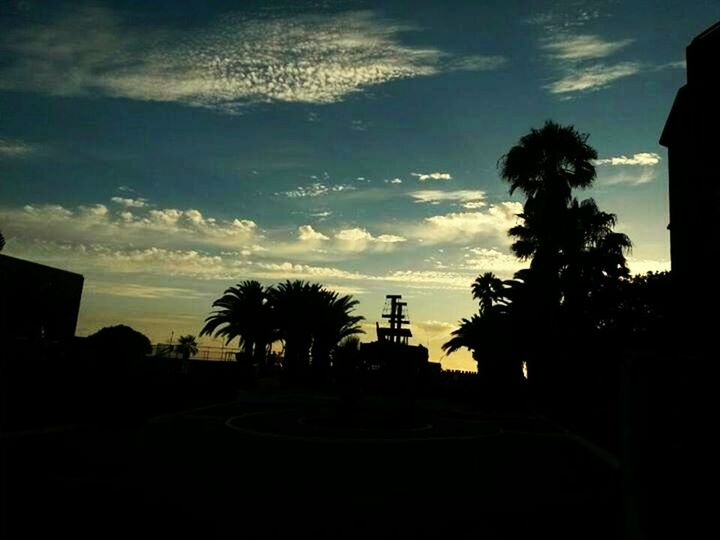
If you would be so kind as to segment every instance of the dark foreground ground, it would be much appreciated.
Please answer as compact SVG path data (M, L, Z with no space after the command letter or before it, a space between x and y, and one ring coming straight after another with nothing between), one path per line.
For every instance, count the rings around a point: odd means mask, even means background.
M396 404L380 401L368 404L352 423L336 421L336 401L288 395L270 398L245 393L235 402L129 424L109 420L105 426L2 435L4 538L253 538L556 538L609 539L623 537L624 522L619 473L612 462L579 439L559 432L539 419L520 416L497 416L448 409L435 404L425 404L410 415Z

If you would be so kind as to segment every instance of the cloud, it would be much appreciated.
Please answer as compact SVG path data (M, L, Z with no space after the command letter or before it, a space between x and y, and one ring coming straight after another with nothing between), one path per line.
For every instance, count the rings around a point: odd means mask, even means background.
M661 161L661 157L659 154L650 152L644 152L642 153L636 153L629 157L624 155L614 157L599 159L595 161L595 165L628 166L652 166L656 165Z
M170 250L212 251L219 248L243 257L262 254L263 258L276 259L288 256L303 261L334 261L352 258L363 252L377 253L393 251L408 239L395 234L373 233L362 227L339 228L332 232L317 230L312 224L299 225L294 236L288 235L286 228L263 232L253 220L239 218L223 219L207 216L197 209L158 208L134 199L118 198L121 209L113 210L102 204L89 205L69 208L59 205L27 205L21 209L0 209L0 222L7 222L4 231L7 236L27 241L38 240L83 245L100 245L119 248L129 244L136 247L149 246ZM324 212L320 216L330 215Z
M655 69L658 71L661 71L667 69L686 69L687 65L686 60L679 60L658 65Z
M398 178L394 178L392 179L388 179L384 180L385 183L394 184L401 184L403 183L402 179Z
M154 27L135 28L118 13L99 7L81 7L64 13L49 22L26 25L7 32L0 41L0 50L9 60L0 71L0 89L39 92L53 95L74 96L96 95L147 101L174 102L233 113L250 103L284 102L329 103L341 101L372 86L396 80L433 75L447 71L465 70L480 71L498 69L505 61L499 56L457 56L433 47L405 45L400 40L401 34L422 29L382 18L370 11L325 14L251 17L246 13L228 15L204 28L177 30Z
M624 62L611 65L599 64L572 69L568 69L564 76L558 80L544 87L554 94L562 94L585 91L596 91L605 88L611 83L623 78L639 73L642 69L640 63L630 62Z
M259 262L254 264L251 271L255 277L262 277L272 279L283 279L287 278L319 280L322 279L341 279L355 281L360 280L371 279L370 276L356 272L348 271L333 267L321 267L304 264L300 264L289 262L274 263L272 262Z
M214 254L198 250L168 249L156 246L134 249L98 244L84 244L37 240L14 242L11 247L12 255L86 274L86 284L95 283L94 275L99 277L102 282L111 281L113 276L117 276L117 283L133 283L141 279L162 278L183 278L229 282L247 279L278 281L286 279L303 279L328 283L338 283L342 286L384 288L384 283L396 283L405 288L427 290L468 290L477 273L476 271L400 270L385 273L371 274L330 266L320 266L289 261L251 260L239 253L225 252ZM163 296L163 291L143 290L133 287L126 289L108 287L103 294L145 296Z
M601 3L595 2L589 4L582 2L560 2L548 10L532 15L524 21L526 24L543 27L545 30L554 32L563 30L566 31L570 28L581 28L585 26L589 23L602 17L608 17L607 13L602 12L599 8L603 7Z
M468 201L463 203L462 206L466 209L478 209L486 206L486 203L478 200L479 201Z
M115 203L126 207L127 208L142 208L147 206L147 199L142 198L132 199L134 198L112 197L111 201Z
M131 207L136 213L126 210L112 213L105 205L81 206L73 209L52 205L27 205L21 210L13 209L0 211L0 217L5 218L11 231L15 231L22 237L83 243L98 242L113 244L125 244L129 242L142 244L155 243L168 246L184 246L196 243L237 248L244 247L254 250L258 249L257 243L262 237L255 222L245 219L220 220L205 216L197 209L148 209L144 207Z
M659 154L650 152L635 153L631 156L624 155L600 159L595 161L595 165L614 172L608 172L602 171L599 175L599 183L606 185L614 185L621 184L640 185L648 183L652 181L656 178L656 167L660 162L662 158ZM618 168L619 172L613 170Z
M432 204L440 202L448 201L464 203L465 205L472 204L467 208L477 208L485 206L484 200L486 192L478 190L458 190L452 191L430 190L417 190L408 194L414 199L416 203L428 203Z
M34 151L34 147L22 141L15 139L0 138L0 158L18 158L25 157Z
M614 174L604 175L604 174L599 177L599 183L603 185L616 185L620 184L641 185L651 182L656 178L656 172L654 168L650 167L642 167L638 170L627 170Z
M426 243L467 243L483 237L499 239L508 243L507 231L518 222L517 214L522 213L522 204L518 202L503 202L491 205L486 211L452 213L428 217L420 224L411 229L413 236Z
M634 39L609 40L597 35L572 33L569 29L575 26L583 26L589 19L585 17L581 24L557 24L557 21L543 24L548 35L540 39L540 48L558 75L554 81L543 87L551 93L563 95L581 92L591 92L605 88L616 81L641 72L645 67L639 63L630 61L618 62L610 62L604 60L634 43Z
M376 278L383 281L388 281L402 283L403 287L411 289L462 290L469 291L471 285L476 276L476 274L433 270L398 270Z
M298 228L298 239L302 242L313 242L320 241L329 240L329 237L317 231L315 231L311 225L303 225Z
M92 280L84 286L84 290L99 295L104 295L126 297L148 299L173 298L199 298L205 296L193 290L185 288L167 287L128 283L106 282Z
M432 320L427 320L425 321L417 321L412 323L413 327L423 331L431 335L448 335L457 328L457 325L448 322Z
M519 270L528 266L529 262L520 262L514 255L491 248L467 248L464 257L464 268L473 270L478 274L487 272L491 272L504 279L510 278Z
M448 173L444 172L434 172L430 173L411 173L411 175L417 177L420 181L437 180L451 180L452 176Z
M563 61L576 61L603 58L615 53L634 42L634 39L628 39L613 41L607 41L596 35L566 35L560 34L555 36L545 39L541 48L548 53L546 54L551 58Z
M348 184L341 184L328 186L320 182L316 182L305 186L299 186L297 189L284 192L276 193L276 195L281 195L290 198L296 198L317 197L327 195L331 193L338 193L357 190L355 186Z
M336 242L336 247L341 250L352 252L361 252L370 249L385 251L394 248L395 245L406 241L408 239L396 235L382 234L378 236L374 236L365 229L357 227L355 228L345 229L341 230L334 235Z

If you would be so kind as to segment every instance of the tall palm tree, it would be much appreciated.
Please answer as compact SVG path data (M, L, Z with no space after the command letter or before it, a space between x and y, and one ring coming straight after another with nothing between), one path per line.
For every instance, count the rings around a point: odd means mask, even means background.
M283 343L285 367L292 373L296 374L302 372L309 364L310 349L312 344L313 319L317 305L317 296L322 287L318 284L312 284L299 280L292 281L288 280L271 289L269 293L269 302L278 333L278 337Z
M182 353L183 360L187 360L198 353L198 345L195 336L191 335L185 335L179 337L178 341L177 350Z
M510 234L517 239L512 248L516 255L522 259L532 258L531 268L543 282L545 310L549 316L560 299L559 282L560 258L563 231L567 225L567 209L572 197L572 189L590 187L596 176L594 161L597 157L596 151L587 143L588 135L578 133L573 126L563 126L548 120L541 129L533 129L526 135L500 160L501 177L510 184L510 194L520 189L527 197L521 217L524 221L524 225L511 229Z
M451 354L462 348L470 349L473 358L477 363L477 370L486 382L498 385L519 382L522 377L522 356L520 352L513 349L512 345L518 330L512 317L507 313L500 310L492 309L485 315L474 314L471 318L462 319L458 328L452 332L452 338L441 346L447 354Z
M284 342L284 356L287 367L295 375L309 367L311 355L320 372L329 365L329 356L333 347L344 338L361 332L358 323L364 318L351 314L358 302L350 296L340 296L336 293L325 289L319 284L298 280L292 281L288 280L272 289L269 295L269 301L278 332L278 337Z
M442 345L442 349L447 354L451 354L463 348L470 350L474 360L477 360L487 339L493 339L487 332L487 324L485 318L475 314L469 319L465 318L461 319L459 327L451 333L452 338Z
M598 157L596 152L587 142L589 135L578 133L573 126L563 126L548 120L541 129L531 129L530 133L522 137L517 145L513 146L507 154L501 158L501 177L510 184L510 193L520 190L531 200L554 205L558 202L568 204L571 198L571 189L576 188L586 188L591 186L596 176L594 161Z
M503 281L489 271L476 278L472 285L472 294L474 299L479 301L480 307L480 315L486 314L493 306L499 302L504 302L503 289Z
M215 309L207 319L199 335L212 335L225 338L227 344L237 337L243 354L247 358L253 358L257 361L264 362L269 347L276 338L274 327L271 319L272 313L268 300L272 292L272 288L266 289L257 281L244 281L225 290L223 296L211 304Z
M312 359L313 365L320 375L329 369L331 351L344 339L364 332L359 325L364 317L352 314L359 302L348 295L341 296L335 292L322 289L318 294L318 310L316 314L315 326L313 330Z

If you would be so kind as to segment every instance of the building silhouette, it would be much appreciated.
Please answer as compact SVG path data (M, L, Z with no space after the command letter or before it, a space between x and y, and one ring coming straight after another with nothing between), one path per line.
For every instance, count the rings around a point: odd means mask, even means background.
M74 337L78 318L84 280L83 275L0 254L0 335L8 344L36 343L40 341L49 343L66 342Z
M412 377L420 375L429 370L434 371L440 371L440 364L429 361L429 353L427 348L421 345L411 345L407 342L412 335L410 328L402 326L410 324L407 313L407 303L401 301L401 295L387 295L385 307L382 314L382 318L388 319L389 327L383 327L376 323L377 341L361 344L361 355L363 362L370 370L393 374L399 377Z
M720 280L708 275L718 252L717 243L720 236L720 168L717 163L720 139L720 82L718 71L720 65L720 21L694 38L686 49L687 83L679 89L659 142L668 149L669 171L669 196L671 259L678 329L684 333L687 346L703 346L702 342L714 326L715 316L707 314L707 307L716 308L720 299Z

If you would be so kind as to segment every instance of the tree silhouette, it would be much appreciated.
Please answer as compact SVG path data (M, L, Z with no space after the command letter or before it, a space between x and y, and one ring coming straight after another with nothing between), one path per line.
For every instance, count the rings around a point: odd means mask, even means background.
M560 342L563 335L572 334L578 338L581 332L590 332L593 325L592 305L601 288L612 287L612 282L629 276L624 254L632 247L628 236L613 231L616 221L616 215L600 211L593 199L579 201L572 197L572 189L590 187L595 179L594 161L598 153L587 143L588 135L578 133L573 126L564 126L548 121L540 130L533 129L501 159L501 176L510 186L510 193L520 189L527 197L521 217L522 223L510 229L509 234L514 240L512 250L520 259L532 261L525 280L528 313L542 338L536 349L537 355L558 356L548 348Z
M198 352L198 345L195 336L191 335L185 335L179 337L178 341L177 350L181 353L184 360L188 360L192 356L196 355Z
M479 312L470 318L463 318L458 328L451 333L452 338L442 345L442 349L449 355L462 348L468 348L477 364L478 373L484 376L486 381L499 385L517 381L521 376L521 359L508 350L508 344L514 342L514 336L520 328L520 319L522 302L519 298L524 283L520 280L502 281L492 273L487 272L477 278L472 286L473 297L479 301Z
M2 251L4 249L5 245L5 240L4 236L0 230L0 251Z
M207 317L199 336L212 335L225 338L227 344L237 337L244 357L253 359L261 363L265 361L269 347L276 338L274 331L270 306L268 302L270 290L265 288L257 281L244 281L225 290L222 297L214 301L212 307L216 310Z
M313 331L312 362L315 369L322 374L330 368L330 356L333 349L343 340L364 332L358 325L364 318L360 316L351 314L359 302L350 296L341 296L335 292L321 289L318 294L318 308L315 314L315 322Z
M287 280L269 291L269 301L272 307L273 319L278 332L279 339L283 342L284 358L284 364L291 373L296 374L306 369L309 365L309 356L312 343L312 334L313 326L312 319L317 302L317 296L322 287L318 284L312 284L298 280L293 281Z
M512 251L520 260L530 260L530 267L517 272L514 280L502 281L489 272L479 276L472 285L473 296L480 304L478 314L463 321L443 348L449 354L461 347L470 348L481 372L483 363L492 364L489 355L514 357L505 363L511 373L515 373L516 357L527 362L529 373L537 372L535 360L541 358L546 366L576 355L581 344L594 337L602 326L612 327L613 307L629 274L624 254L632 247L626 234L614 232L617 219L615 215L601 211L593 199L579 201L572 196L573 189L590 187L595 179L594 161L598 153L587 143L588 135L578 133L573 126L564 127L548 120L541 129L532 129L499 162L502 177L510 186L510 194L519 190L526 195L520 223L508 231L513 240ZM493 350L497 343L518 343L518 336L531 345L524 350ZM558 369L544 371L551 377L558 376ZM494 371L503 371L498 364Z
M534 205L545 206L550 210L555 206L569 203L572 189L590 187L596 176L593 160L597 159L597 152L586 143L590 135L578 133L573 126L565 127L548 120L541 129L531 129L530 133L522 137L517 145L513 146L508 153L501 158L501 177L510 184L510 194L520 189Z
M269 300L279 338L283 341L284 347L285 362L290 372L296 374L304 370L310 365L311 352L313 362L322 373L329 365L329 357L333 347L346 337L362 332L358 325L363 318L351 314L358 302L350 296L340 296L336 293L325 289L319 284L287 280L271 290L269 294Z
M480 315L487 314L494 304L504 301L503 292L503 282L492 273L487 272L477 278L472 285L472 292L473 298L479 301L480 305Z
M94 351L114 360L119 360L121 361L140 358L152 352L152 346L150 340L143 334L126 325L117 325L115 326L105 327L91 335L87 339L88 343Z
M351 314L359 302L350 296L342 296L335 292L325 289L321 284L287 280L274 287L264 288L258 281L245 281L226 290L223 296L213 303L214 312L208 317L200 335L212 335L225 337L227 343L238 337L244 358L253 358L256 364L262 365L266 360L269 349L274 342L281 341L283 345L285 367L294 375L308 369L311 359L319 374L330 368L330 357L335 346L345 338L363 332L358 325L363 317Z
M510 184L510 194L520 189L527 197L521 217L524 222L521 229L515 227L509 232L516 240L512 247L514 253L523 260L532 259L531 268L543 283L538 300L543 303L544 316L554 318L553 308L559 303L561 296L559 282L564 235L568 224L567 210L572 198L572 189L590 187L596 176L593 160L597 159L597 153L587 142L589 135L577 133L573 126L563 126L548 120L541 129L533 129L526 135L501 158L501 177Z

